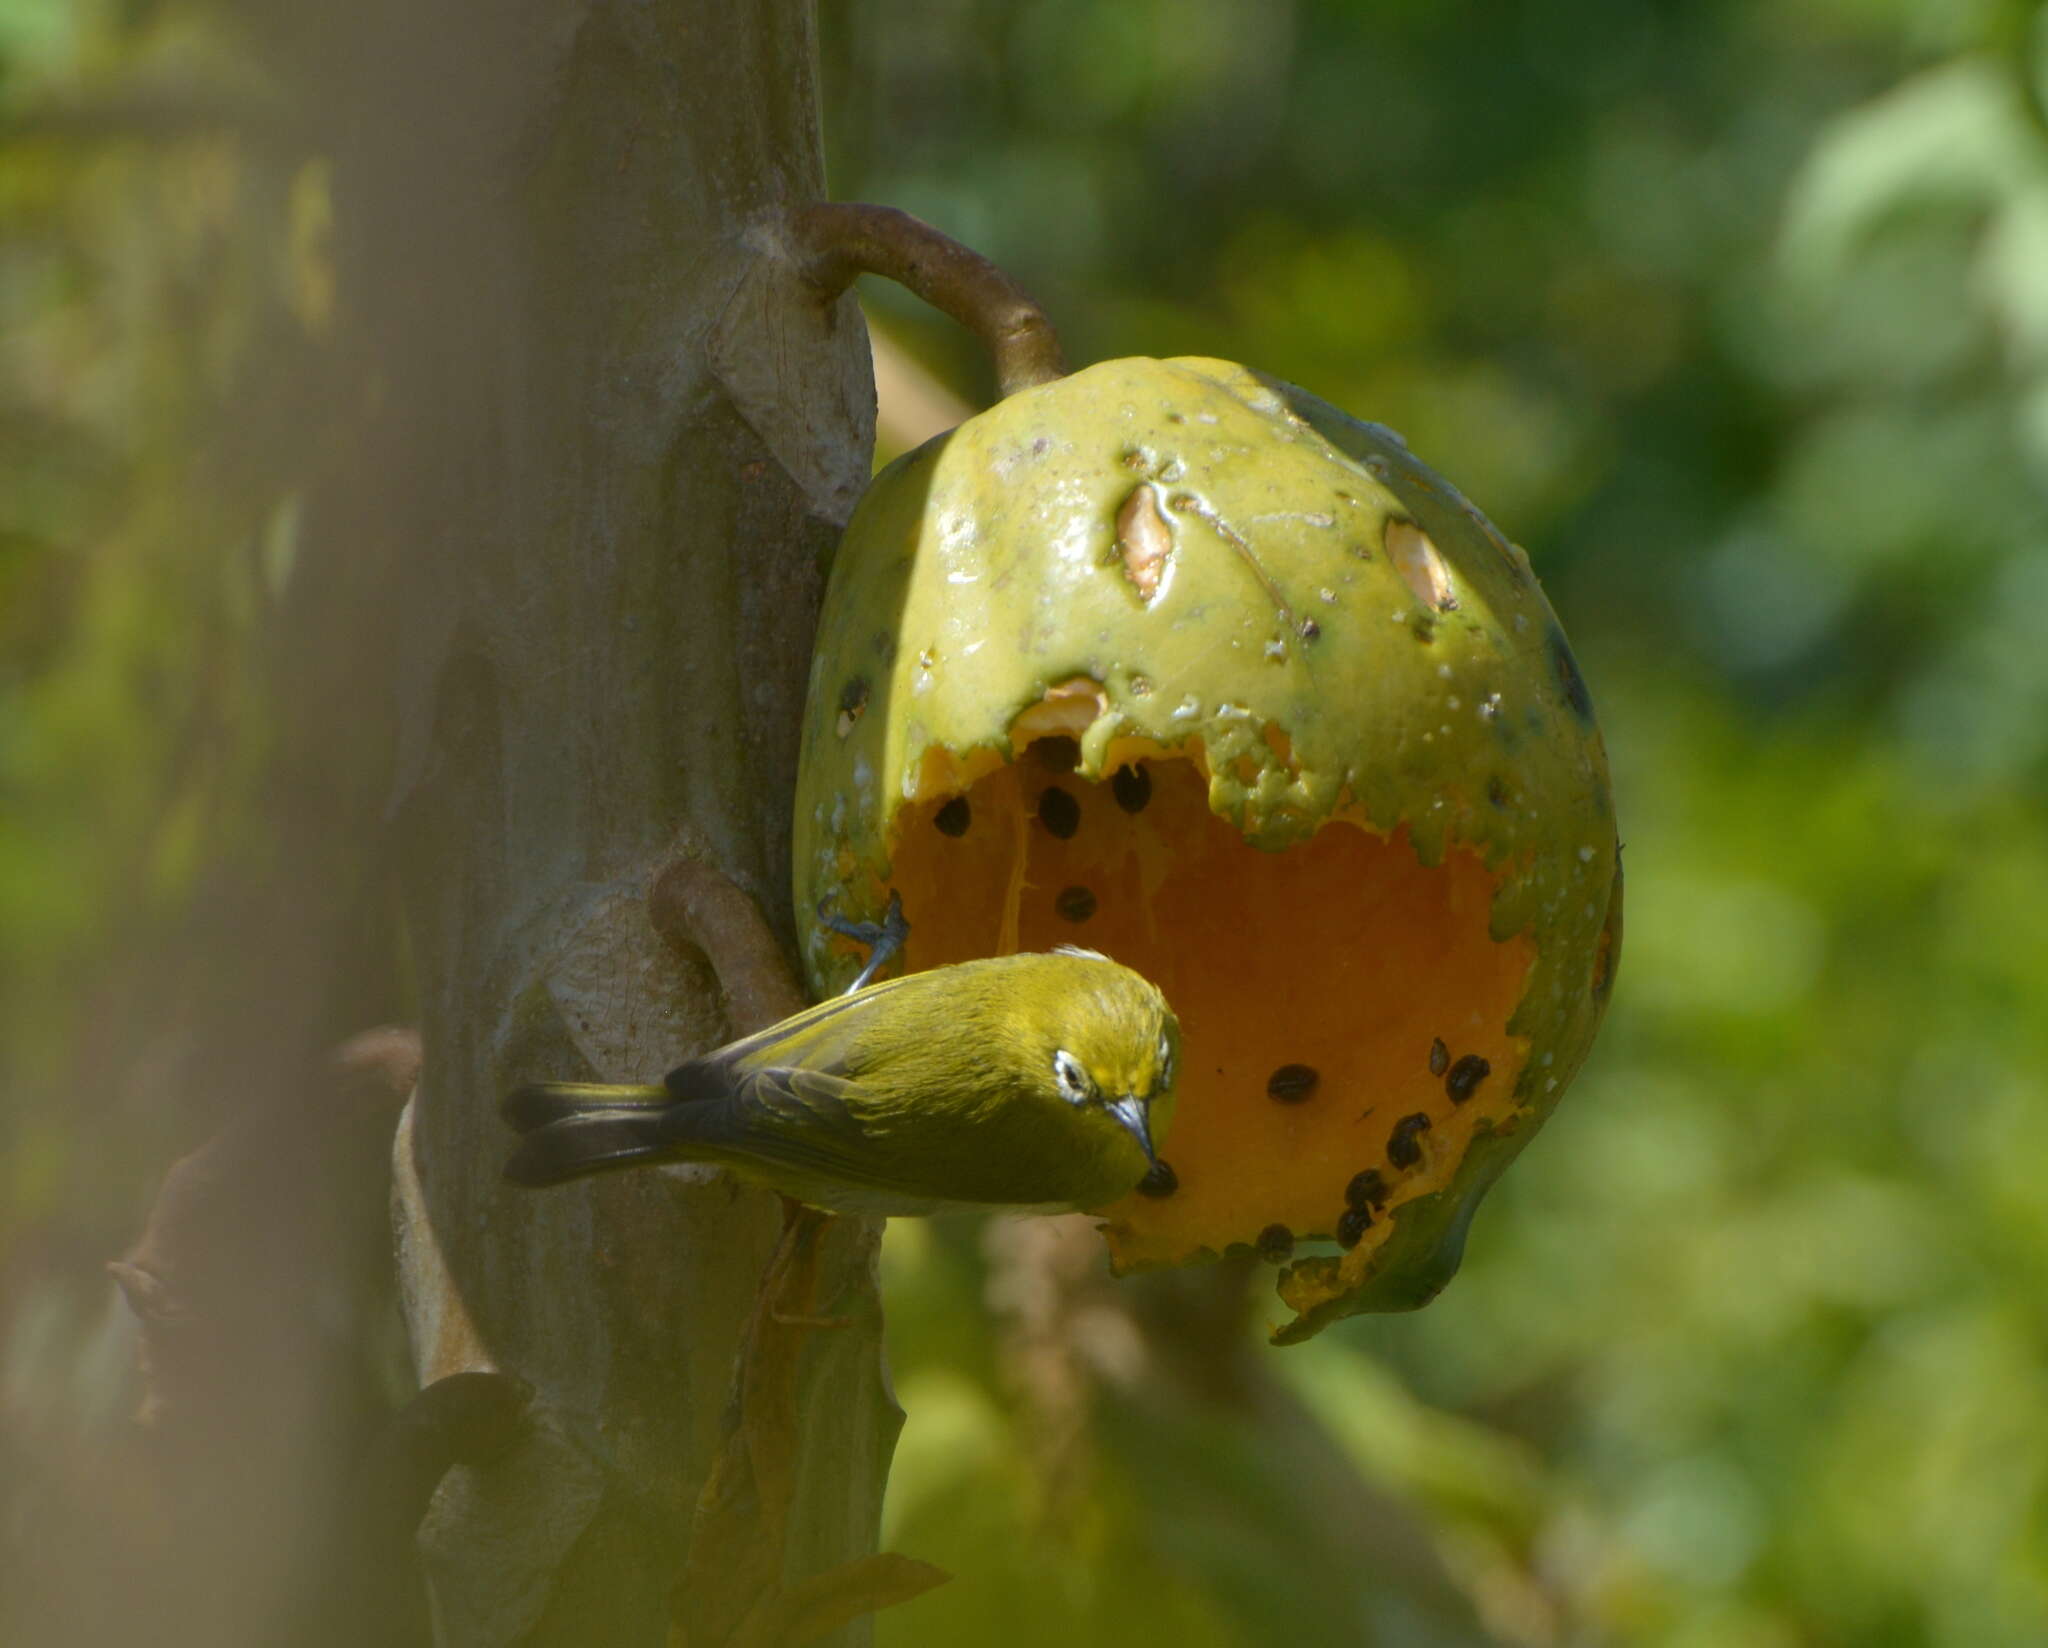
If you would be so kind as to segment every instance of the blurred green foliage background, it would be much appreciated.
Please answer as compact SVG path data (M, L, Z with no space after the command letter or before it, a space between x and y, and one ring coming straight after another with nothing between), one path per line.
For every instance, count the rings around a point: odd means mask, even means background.
M1397 430L1528 548L1586 668L1609 742L1629 867L1628 947L1609 1024L1574 1092L1480 1215L1461 1278L1420 1316L1349 1323L1286 1353L1257 1342L1265 1283L1228 1273L1118 1288L1061 1227L897 1226L885 1251L893 1365L909 1419L890 1492L888 1541L961 1577L881 1622L882 1643L1256 1643L2020 1646L2048 1642L2048 422L2048 28L2036 7L1997 1L825 0L826 133L835 194L900 204L992 255L1047 303L1076 361L1137 352L1239 358ZM131 1239L164 1161L215 1126L226 1100L176 1070L192 990L174 963L224 856L262 859L267 621L296 549L295 478L321 459L317 424L265 414L334 304L321 252L335 210L317 162L268 172L209 109L263 110L262 85L202 18L135 0L0 0L0 1454L31 1477L122 1418L128 1341L97 1265ZM867 292L880 331L969 399L989 393L974 346L900 293Z

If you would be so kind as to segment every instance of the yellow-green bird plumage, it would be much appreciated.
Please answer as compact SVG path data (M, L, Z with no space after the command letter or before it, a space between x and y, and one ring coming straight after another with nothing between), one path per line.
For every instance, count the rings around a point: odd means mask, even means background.
M1131 1190L1151 1169L1170 1117L1179 1028L1161 993L1138 974L1091 952L1065 949L956 964L910 975L821 1004L679 1067L660 1088L551 1083L518 1090L505 1101L505 1115L525 1135L505 1171L515 1182L539 1186L610 1169L665 1162L711 1162L813 1205L844 1212L922 1214L966 1206L1049 1210L1100 1206Z

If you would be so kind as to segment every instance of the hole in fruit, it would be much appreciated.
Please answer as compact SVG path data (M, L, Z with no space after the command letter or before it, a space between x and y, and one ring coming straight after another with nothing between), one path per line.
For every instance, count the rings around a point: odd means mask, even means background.
M1153 485L1145 482L1134 489L1119 509L1116 517L1117 549L1126 578L1147 606L1159 597L1169 571L1174 548L1174 529Z
M1029 759L1051 772L1064 773L1073 771L1079 762L1079 742L1073 737L1065 734L1037 738L1030 745L1026 753Z
M950 837L957 838L965 834L971 824L971 807L965 796L956 796L944 804L934 816L933 823L940 832Z
M1440 612L1454 610L1457 605L1453 592L1448 569L1432 540L1413 522L1395 518L1388 522L1385 532L1385 547L1390 560L1416 597L1427 608Z
M847 737L864 712L870 695L869 683L863 678L856 677L845 682L838 701L838 711L835 728L838 738Z
M1049 687L1039 702L1022 711L1010 725L1012 753L1022 754L1032 749L1036 743L1063 736L1074 741L1107 709L1107 695L1098 681L1079 675Z

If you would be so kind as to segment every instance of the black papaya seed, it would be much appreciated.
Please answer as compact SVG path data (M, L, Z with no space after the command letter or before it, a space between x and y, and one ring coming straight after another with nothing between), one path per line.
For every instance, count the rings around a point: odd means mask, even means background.
M1112 777L1111 786L1117 805L1127 813L1134 814L1143 810L1151 798L1152 786L1149 774L1142 764L1121 766Z
M1368 1168L1356 1174L1346 1186L1345 1197L1347 1206L1354 1209L1369 1209L1383 1205L1389 1193L1384 1179L1377 1168Z
M1255 1250L1261 1258L1271 1263L1280 1263L1287 1259L1293 1251L1294 1237L1286 1225L1274 1223L1261 1230L1255 1241Z
M1319 1071L1305 1064L1293 1063L1276 1068L1269 1078L1267 1086L1269 1097L1281 1102L1293 1103L1303 1101L1312 1095L1319 1083Z
M1420 1135L1430 1130L1432 1125L1426 1113L1414 1113L1400 1119L1392 1129L1387 1148L1388 1159L1393 1166L1404 1169L1416 1166L1421 1159Z
M1086 887L1075 885L1063 889L1055 898L1055 910L1063 918L1071 922L1079 923L1088 920L1095 912L1098 903L1095 894Z
M1046 787L1039 798L1038 819L1054 837L1065 840L1071 838L1078 829L1080 821L1080 806L1075 797L1063 788L1055 785Z
M1478 1054L1469 1054L1459 1058L1451 1067L1445 1079L1446 1091L1454 1103L1463 1103L1470 1099L1482 1081L1490 1074L1491 1066L1488 1060Z

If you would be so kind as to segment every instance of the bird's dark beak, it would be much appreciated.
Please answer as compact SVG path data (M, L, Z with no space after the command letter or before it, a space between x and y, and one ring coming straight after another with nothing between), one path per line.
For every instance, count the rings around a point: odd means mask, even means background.
M1107 1109L1137 1139L1149 1161L1157 1161L1149 1129L1149 1110L1146 1101L1128 1095L1107 1102Z

